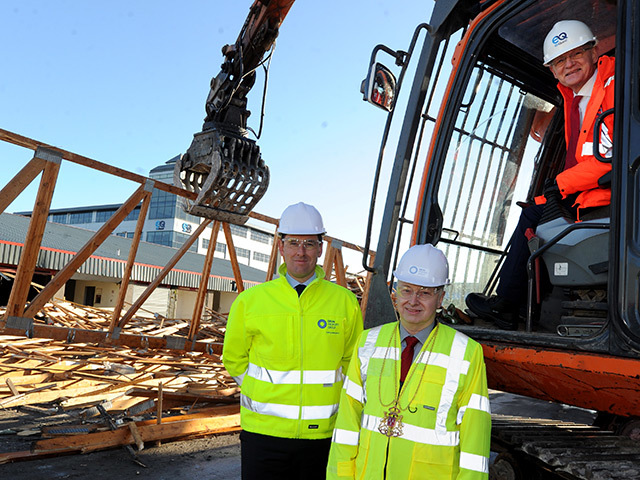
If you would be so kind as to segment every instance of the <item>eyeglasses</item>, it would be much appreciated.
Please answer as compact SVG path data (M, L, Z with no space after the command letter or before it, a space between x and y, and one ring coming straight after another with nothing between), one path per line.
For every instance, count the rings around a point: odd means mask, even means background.
M305 250L308 250L316 248L322 243L318 240L310 239L301 240L293 237L287 237L282 240L284 245L292 249L298 249L302 245Z
M407 299L411 298L411 296L415 294L417 299L420 301L426 301L431 299L435 297L442 289L441 287L422 287L416 290L414 290L407 286L401 286L396 289L396 293L400 298Z
M585 53L593 48L591 45L587 47L583 47L579 49L572 53L567 54L564 56L556 59L549 63L555 68L561 68L565 66L566 62L570 59L576 61L582 59Z

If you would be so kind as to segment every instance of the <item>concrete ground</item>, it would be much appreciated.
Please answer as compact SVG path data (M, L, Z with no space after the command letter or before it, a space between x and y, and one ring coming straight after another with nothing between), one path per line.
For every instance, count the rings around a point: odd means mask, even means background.
M147 445L137 456L145 467L135 463L125 449L121 448L83 455L79 454L52 458L26 461L0 465L2 477L14 480L55 479L91 480L124 479L183 480L214 479L235 480L240 479L240 452L238 434L229 434L210 438L168 443L159 446ZM593 412L500 392L490 392L491 404L493 413L555 419L590 424L595 416Z

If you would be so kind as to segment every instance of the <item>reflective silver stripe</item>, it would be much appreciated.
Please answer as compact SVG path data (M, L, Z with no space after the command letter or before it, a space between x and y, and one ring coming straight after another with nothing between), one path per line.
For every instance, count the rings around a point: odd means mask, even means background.
M399 347L376 347L372 355L372 358L381 359L387 359L391 361L397 361L399 357Z
M288 419L297 420L299 417L304 420L310 420L329 419L337 412L338 404L327 405L323 406L306 406L300 407L296 405L290 405L258 402L241 393L241 405L245 408L253 412L264 415L268 415Z
M582 156L591 155L593 155L593 143L591 142L584 142L582 146Z
M612 148L613 144L608 134L608 131L605 132L606 126L603 122L603 127L602 134L600 137L599 152L602 156L606 157L610 157L612 154ZM582 147L582 156L593 156L593 142L585 142Z
M429 365L440 367L444 369L447 369L450 363L450 356L446 354L442 353L438 353L434 352L429 360ZM465 360L461 360L460 370L461 374L467 374L470 366L470 362ZM427 357L429 356L422 355L420 359L420 363L426 363Z
M303 384L318 384L329 385L341 382L343 381L342 367L340 367L336 370L307 370L303 371Z
M469 470L471 470L483 473L489 473L489 458L479 455L464 452L460 452L460 467Z
M240 375L235 377L232 377L236 382L240 387L242 384L243 379L245 374Z
M382 325L369 330L364 345L358 349L358 357L360 361L360 370L363 389L365 388L369 361L376 349L375 345Z
M337 427L334 431L332 441L336 443L353 446L357 446L359 441L359 432L355 432L342 429L337 429Z
M296 420L299 419L300 407L296 405L287 405L259 402L255 401L243 394L241 394L241 406L253 412L261 414Z
M452 407L456 392L458 388L460 377L462 373L464 356L469 338L456 330L453 340L449 357L449 361L446 370L445 381L442 390L440 402L438 407L435 426L435 430L440 434L447 434L447 429L446 423L449 411Z
M455 431L449 432L441 432L431 429L420 427L403 422L403 431L402 438L418 443L437 446L457 446L459 443L459 432ZM369 415L363 415L362 422L362 428L375 432L378 432L377 428L382 420L381 418Z
M339 404L337 403L332 405L318 406L302 406L302 420L311 420L328 419L337 413Z
M301 373L299 370L283 371L268 369L250 363L249 365L247 375L258 380L274 384L300 384Z
M430 445L443 446L448 446L453 447L459 444L459 431L439 431L436 429L429 429L409 424L403 422L403 433L402 437L413 442Z
M300 384L301 370L282 371L261 367L251 363L250 362L247 373L249 376L258 380L274 384ZM333 384L342 381L342 367L337 370L322 370L302 371L302 384Z
M457 425L461 424L466 409L471 409L483 411L491 415L490 403L488 398L481 395L476 394L472 394L469 401L468 405L464 406L458 411L457 420Z
M377 426L381 420L381 418L367 414L363 414L361 421L361 429L364 429L376 432L378 433Z
M604 88L608 87L613 80L614 82L615 76L611 76L607 78L607 79L604 83Z
M237 376L232 377L236 382L239 385L237 386L241 386L244 378L247 372L248 371L246 371L241 374Z
M355 383L356 382L351 381L349 377L347 377L344 382L343 387L347 395L348 395L360 403L364 403L364 389L360 386Z

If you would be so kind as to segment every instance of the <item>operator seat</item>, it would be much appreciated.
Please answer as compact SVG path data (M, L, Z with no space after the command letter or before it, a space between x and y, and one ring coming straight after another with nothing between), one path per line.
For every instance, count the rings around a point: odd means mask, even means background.
M587 288L607 284L609 255L610 205L599 207L591 208L581 215L580 224L605 224L607 228L578 228L561 237L542 254L550 282L554 286L580 288ZM549 196L541 221L536 230L536 236L544 243L548 243L576 222L561 205L559 192L555 192ZM601 187L610 187L611 181L611 171L600 177L598 182Z
M562 237L542 254L550 282L553 286L568 287L591 287L601 285L606 285L608 276L609 240L609 229L584 228L575 230ZM539 224L535 234L546 244L576 222L561 217ZM610 224L610 210L608 205L592 211L583 218L581 224Z

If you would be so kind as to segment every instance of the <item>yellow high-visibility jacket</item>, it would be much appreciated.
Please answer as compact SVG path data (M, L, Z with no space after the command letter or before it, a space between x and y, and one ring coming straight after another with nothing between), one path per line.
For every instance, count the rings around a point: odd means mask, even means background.
M243 291L234 302L230 310L223 348L223 364L241 387L241 425L244 430L255 433L287 438L312 439L330 438L333 431L344 375L357 339L363 328L361 309L354 294L348 290L324 279L324 271L317 265L315 271L317 278L309 284L299 297L286 278L286 264L279 268L280 277Z
M451 479L466 480L487 479L489 466L491 419L485 368L482 347L474 340L448 326L440 324L433 330L407 375L400 399L402 436L388 437L379 431L380 424L398 390L400 371L400 335L397 321L364 331L361 335L345 380L327 468L327 479L343 478L358 479L423 479L436 480ZM430 342L437 330L436 343ZM427 352L432 344L431 355Z

